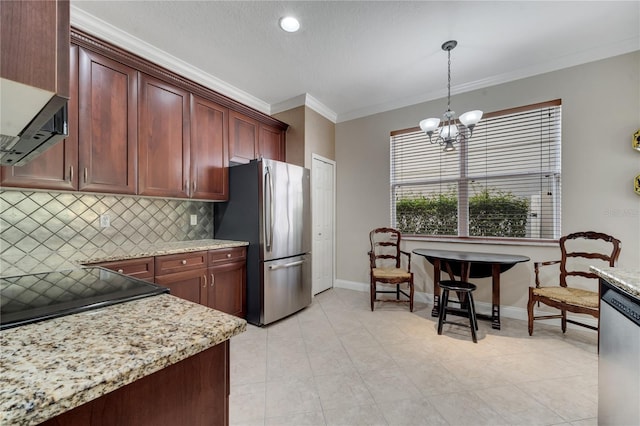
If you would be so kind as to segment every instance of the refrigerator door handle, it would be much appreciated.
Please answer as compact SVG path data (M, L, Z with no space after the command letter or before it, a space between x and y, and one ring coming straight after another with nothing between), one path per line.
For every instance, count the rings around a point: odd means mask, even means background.
M273 191L273 185L271 173L268 165L265 169L265 186L268 187L268 200L265 193L265 203L268 203L268 206L265 206L265 216L268 211L269 217L267 221L265 218L265 231L267 232L266 239L266 249L268 252L271 251L273 243L274 214Z
M288 268L296 266L298 266L304 263L304 260L283 264L275 265L270 265L269 268L271 270L275 270L283 268Z

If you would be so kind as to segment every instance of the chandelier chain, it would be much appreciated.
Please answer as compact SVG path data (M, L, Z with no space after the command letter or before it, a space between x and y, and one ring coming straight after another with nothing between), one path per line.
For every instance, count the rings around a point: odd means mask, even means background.
M447 110L450 111L450 97L451 77L451 51L449 48L448 53L448 93L447 100L448 104L447 106Z

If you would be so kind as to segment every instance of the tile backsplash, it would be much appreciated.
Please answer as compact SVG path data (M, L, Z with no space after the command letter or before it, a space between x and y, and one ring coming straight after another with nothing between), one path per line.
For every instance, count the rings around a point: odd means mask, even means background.
M112 247L134 246L164 242L197 240L213 238L213 203L196 201L105 195L4 190L0 190L0 256L7 258L29 255L101 249ZM109 215L110 227L100 227L100 215ZM190 215L197 215L197 225L190 225Z

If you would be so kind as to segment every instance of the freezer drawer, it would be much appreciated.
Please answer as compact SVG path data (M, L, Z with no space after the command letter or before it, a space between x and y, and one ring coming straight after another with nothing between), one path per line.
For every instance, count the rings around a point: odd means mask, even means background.
M290 315L311 304L312 297L311 292L311 254L301 255L263 263L263 308L260 322L265 325Z

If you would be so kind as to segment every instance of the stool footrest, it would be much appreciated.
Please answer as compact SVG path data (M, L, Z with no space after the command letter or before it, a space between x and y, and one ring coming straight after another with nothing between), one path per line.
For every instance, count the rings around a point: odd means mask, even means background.
M445 307L446 311L447 314L451 313L458 316L468 317L469 313L467 309L452 307Z
M471 328L470 324L466 324L458 322L453 321L443 320L442 323L445 324L456 325L462 327Z

